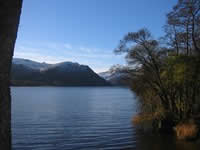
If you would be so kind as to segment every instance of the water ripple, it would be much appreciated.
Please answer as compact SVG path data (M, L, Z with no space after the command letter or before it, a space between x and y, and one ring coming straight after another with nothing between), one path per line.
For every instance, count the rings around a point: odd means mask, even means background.
M13 106L12 114L13 146L13 150L29 150L27 149L36 150L111 150L134 149L136 141L135 136L136 134L131 123L131 118L134 112L134 105L133 96L129 90L124 88L91 88L87 87L83 88L47 88L43 87L27 88L12 88Z

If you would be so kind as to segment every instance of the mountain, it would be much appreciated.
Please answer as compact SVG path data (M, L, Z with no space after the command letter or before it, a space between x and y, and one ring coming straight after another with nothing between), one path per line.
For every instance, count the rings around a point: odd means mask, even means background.
M41 63L26 59L17 58L13 58L13 59L12 63L18 65L24 65L26 67L33 69L41 70L42 69L47 68L51 66L51 64L48 64L44 62L45 63Z
M103 78L107 81L112 85L119 86L124 86L128 85L128 79L127 81L128 74L120 71L118 70L110 70L108 71L99 73L98 75Z
M102 78L97 74L89 67L85 65L81 65L77 63L69 62L65 62L54 64L41 63L25 59L15 58L13 60L11 74L11 83L12 85L23 86L29 85L31 86L36 85L34 86L41 85L63 86L105 86L110 84L106 81L106 80Z

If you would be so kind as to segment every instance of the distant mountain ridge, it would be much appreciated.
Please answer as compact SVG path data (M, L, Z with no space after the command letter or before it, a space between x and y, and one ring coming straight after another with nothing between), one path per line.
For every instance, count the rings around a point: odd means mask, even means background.
M40 85L65 86L105 86L110 85L106 80L102 78L92 70L89 66L83 65L77 64L79 63L67 62L63 62L55 64L40 63L31 60L18 58L14 58L12 63L11 78L11 85L22 86L36 86Z
M34 61L26 59L17 58L13 58L13 59L12 63L18 65L23 65L32 69L40 69L38 70L43 69L50 67L51 65L52 64L48 64L44 62L45 63L41 63Z
M99 76L103 78L107 81L112 85L119 86L127 86L128 84L128 79L127 81L128 75L128 74L124 72L122 72L118 70L107 70L109 71L102 72L98 74Z

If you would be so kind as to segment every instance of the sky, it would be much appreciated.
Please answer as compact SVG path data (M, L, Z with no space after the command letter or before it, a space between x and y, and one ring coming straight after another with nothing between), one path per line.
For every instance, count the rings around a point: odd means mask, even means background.
M166 15L172 8L176 4L176 0L24 0L22 11L17 40L16 42L14 56L16 58L22 58L29 59L40 62L53 63L57 63L65 61L78 62L78 63L90 66L95 72L99 73L107 70L112 66L118 64L124 65L126 62L123 55L116 55L113 51L117 46L125 34L129 32L134 32L144 27L148 28L151 31L155 38L157 38L163 35L163 26L166 21Z

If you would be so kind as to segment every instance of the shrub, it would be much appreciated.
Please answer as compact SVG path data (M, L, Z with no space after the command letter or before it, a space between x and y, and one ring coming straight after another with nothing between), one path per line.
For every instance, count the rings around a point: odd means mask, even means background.
M197 137L199 129L198 128L196 124L191 122L187 123L180 123L175 127L174 128L174 129L176 133L177 138L181 140L186 140L195 139Z

